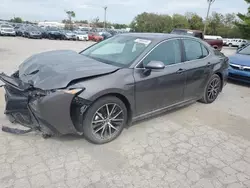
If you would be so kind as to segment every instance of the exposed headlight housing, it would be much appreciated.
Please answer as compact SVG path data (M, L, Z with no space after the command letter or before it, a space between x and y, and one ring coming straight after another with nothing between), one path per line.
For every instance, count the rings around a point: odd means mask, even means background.
M62 89L63 92L74 95L77 94L81 93L84 89L85 88L79 88L75 89L63 90Z

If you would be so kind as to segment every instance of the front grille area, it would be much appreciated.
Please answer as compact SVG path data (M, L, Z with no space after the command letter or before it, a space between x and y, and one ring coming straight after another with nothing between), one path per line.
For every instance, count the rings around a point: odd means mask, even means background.
M250 82L250 77L240 75L234 74L229 73L229 77L232 78L241 80L245 80Z
M3 29L3 31L8 32L13 32L13 30L11 29Z
M250 67L242 66L244 67L240 68L241 66L236 65L238 66L230 64L230 66L234 69L244 71L250 72Z

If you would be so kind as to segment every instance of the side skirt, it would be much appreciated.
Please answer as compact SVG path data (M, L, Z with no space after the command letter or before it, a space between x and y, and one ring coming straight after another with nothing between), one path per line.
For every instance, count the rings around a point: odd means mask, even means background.
M198 100L200 99L193 99L185 101L175 104L162 108L149 112L146 113L132 118L132 122L134 122L149 118L155 116L156 116L165 112L170 111L174 109L183 107L191 104L194 103Z

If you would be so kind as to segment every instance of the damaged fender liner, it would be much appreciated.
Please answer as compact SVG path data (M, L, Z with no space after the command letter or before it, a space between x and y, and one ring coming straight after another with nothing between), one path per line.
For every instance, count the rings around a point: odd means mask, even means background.
M75 96L74 94L67 93L63 91L57 91L48 95L41 97L34 97L29 94L30 90L35 90L34 88L28 89L31 87L23 87L23 83L17 79L4 74L0 74L0 79L5 83L4 87L6 91L5 97L6 105L5 114L10 117L13 121L30 128L31 130L25 130L13 129L5 127L2 128L3 131L12 133L17 134L23 134L32 130L39 130L40 131L47 135L55 135L74 134L78 134L78 129L77 131L74 124L72 121L70 111L72 102ZM90 101L86 101L86 107Z

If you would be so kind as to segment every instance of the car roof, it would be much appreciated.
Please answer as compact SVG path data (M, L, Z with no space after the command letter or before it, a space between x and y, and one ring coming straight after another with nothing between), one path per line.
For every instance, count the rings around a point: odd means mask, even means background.
M160 41L163 40L174 38L192 38L197 39L196 37L184 35L175 34L159 33L123 33L120 35L132 36L140 38L148 39L153 41L154 40Z

